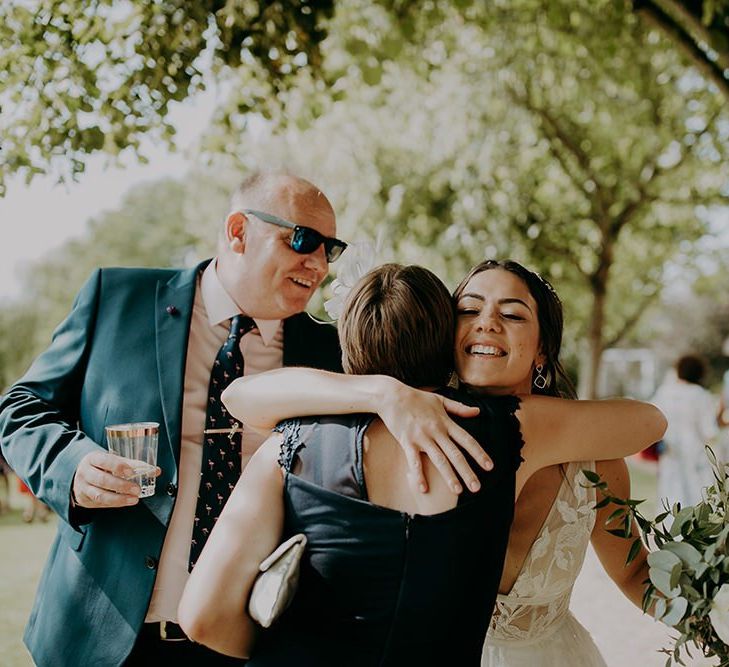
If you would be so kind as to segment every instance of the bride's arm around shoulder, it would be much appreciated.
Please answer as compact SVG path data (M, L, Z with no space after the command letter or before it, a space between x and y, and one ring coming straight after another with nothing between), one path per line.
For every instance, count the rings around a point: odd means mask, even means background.
M247 465L217 522L186 584L178 610L179 623L191 639L224 654L242 658L249 657L255 638L257 627L247 613L249 596L261 562L280 544L283 527L284 512L283 499L283 477L278 461L281 439L280 434L273 434L259 449Z
M573 400L534 395L522 396L517 415L520 422L524 446L522 452L524 463L520 471L522 476L526 476L543 467L568 461L617 459L638 452L661 439L667 426L666 418L657 407L649 403L629 399Z

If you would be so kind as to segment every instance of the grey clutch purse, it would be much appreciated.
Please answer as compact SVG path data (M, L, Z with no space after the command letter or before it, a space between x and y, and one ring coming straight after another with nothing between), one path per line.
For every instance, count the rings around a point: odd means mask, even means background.
M307 541L305 534L296 534L277 547L259 566L260 572L254 582L249 599L249 613L252 619L264 628L268 628L283 612L291 603L298 584L300 563Z

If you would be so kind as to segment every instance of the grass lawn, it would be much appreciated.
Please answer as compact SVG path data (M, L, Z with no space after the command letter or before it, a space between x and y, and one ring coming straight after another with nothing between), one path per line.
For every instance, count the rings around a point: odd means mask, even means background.
M20 500L17 494L13 493L11 497L12 509L0 517L0 663L4 667L30 667L34 664L22 642L23 629L29 616L38 580L55 531L56 516L52 514L47 523L35 522L28 525L22 521L20 508L24 499ZM15 479L11 480L14 491Z

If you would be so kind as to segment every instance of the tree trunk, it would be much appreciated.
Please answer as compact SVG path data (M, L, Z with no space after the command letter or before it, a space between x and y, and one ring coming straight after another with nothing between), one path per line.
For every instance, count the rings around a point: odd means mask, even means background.
M593 293L593 306L588 328L587 341L588 352L587 357L587 380L585 384L586 393L585 398L592 399L597 398L599 375L603 350L603 334L605 303L605 293Z
M583 385L586 389L586 398L592 399L597 398L599 376L604 345L604 331L607 290L610 269L613 262L613 239L609 237L603 239L603 245L599 255L598 267L590 277L590 281L593 297L593 304L587 333L588 353L587 359L588 363L588 373L587 382Z

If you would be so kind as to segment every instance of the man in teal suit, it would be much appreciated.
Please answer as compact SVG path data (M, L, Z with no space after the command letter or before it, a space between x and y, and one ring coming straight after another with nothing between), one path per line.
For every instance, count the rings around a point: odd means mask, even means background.
M70 314L55 332L52 343L0 402L0 446L9 463L36 495L59 515L58 528L24 638L37 665L42 667L171 664L227 665L240 663L186 640L176 623L176 606L186 579L198 493L205 464L202 453L203 432L212 395L211 369L221 346L232 333L231 321L243 314L250 323L238 344L246 374L287 365L305 365L340 371L340 354L334 328L313 321L302 311L345 244L335 238L335 217L330 203L316 187L302 179L277 173L250 177L233 196L231 211L221 232L217 257L189 270L155 269L100 269L93 273L78 295ZM139 500L139 487L127 479L131 471L126 461L106 451L104 426L132 420L160 422L156 494ZM244 427L240 453L243 466L261 440Z

